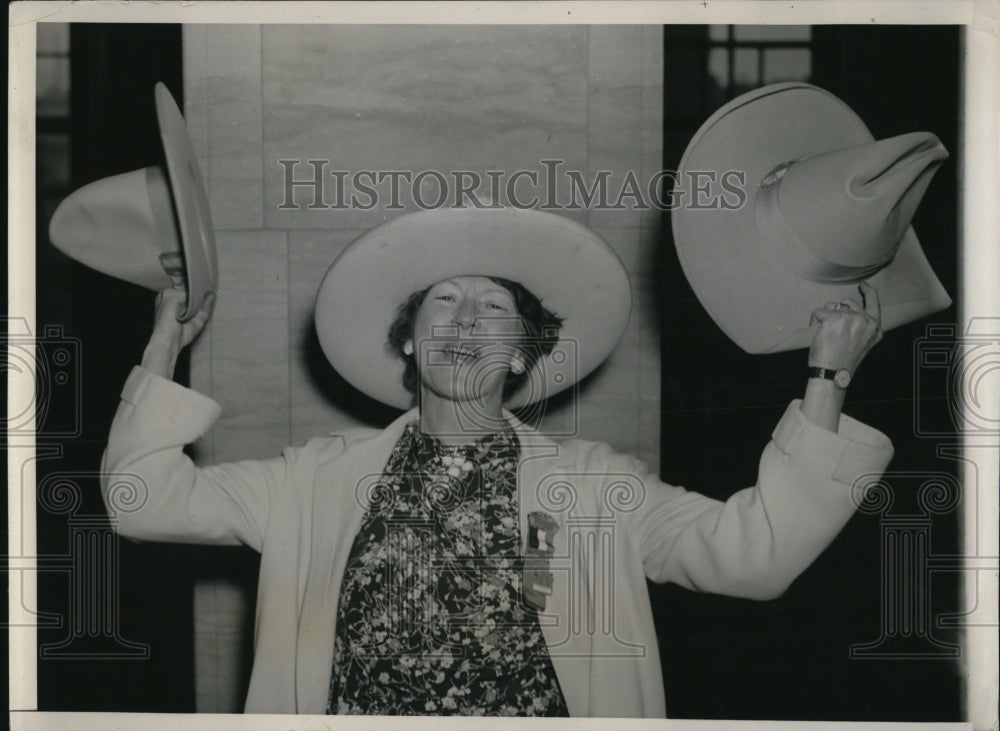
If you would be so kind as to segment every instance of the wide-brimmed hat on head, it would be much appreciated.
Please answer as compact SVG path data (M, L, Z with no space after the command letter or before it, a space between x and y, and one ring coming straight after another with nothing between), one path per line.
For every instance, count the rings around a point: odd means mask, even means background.
M600 365L618 343L626 327L631 307L631 285L619 257L595 232L567 218L537 211L512 209L440 209L407 214L376 227L350 244L331 265L320 286L316 304L316 325L319 342L332 365L352 385L373 398L398 408L408 408L414 400L401 381L405 363L387 348L388 333L399 307L410 294L456 276L491 276L518 282L542 300L543 305L564 320L555 349L535 364L521 388L510 396L506 405L511 408L527 405L569 388Z
M50 241L69 256L94 269L153 290L169 289L173 282L167 271L183 277L187 293L186 307L179 319L188 320L199 311L207 295L217 290L218 272L214 235L207 196L184 120L174 100L165 86L158 82L154 92L158 122L167 167L153 166L105 178L86 185L64 199L54 214L49 227Z
M924 131L876 141L860 118L839 98L813 85L794 82L770 85L742 95L719 109L697 132L684 153L677 175L679 207L672 211L673 234L681 265L693 290L712 318L735 343L750 353L775 352L810 346L815 330L809 322L813 310L858 294L857 283L867 281L877 289L882 309L882 326L885 331L946 308L952 302L925 258L910 222L931 178L948 153L935 136ZM745 175L745 202L732 192L739 174Z

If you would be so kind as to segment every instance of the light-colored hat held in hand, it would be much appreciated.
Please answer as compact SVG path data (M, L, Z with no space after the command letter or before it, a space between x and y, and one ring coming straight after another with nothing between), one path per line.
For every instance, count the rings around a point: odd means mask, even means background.
M158 121L167 167L153 166L95 181L72 193L58 207L50 223L49 236L54 245L69 256L98 271L156 291L173 286L169 272L183 277L187 292L186 308L179 319L186 321L198 312L208 294L217 291L218 273L214 235L207 196L184 120L174 100L165 86L158 82L154 92Z
M749 353L777 352L809 346L816 328L810 326L810 313L828 303L858 296L857 283L867 280L878 292L882 309L882 326L885 331L946 308L952 302L925 258L910 221L933 175L949 154L933 134L918 132L876 141L860 118L843 101L815 86L794 82L766 86L736 98L717 111L692 138L678 169L678 192L683 191L683 202L672 213L674 238L681 265L696 295L713 319L734 342ZM747 200L739 209L692 208L692 171L706 171L722 177L728 170L745 172Z
M564 319L554 351L536 362L524 384L505 402L508 408L518 408L541 400L569 388L599 366L615 347L625 331L631 308L631 290L628 276L618 256L600 236L568 218L538 211L511 209L438 209L403 215L377 227L355 240L333 262L322 281L316 300L316 328L320 344L335 369L356 388L379 401L405 410L414 398L402 385L403 361L387 349L388 333L398 307L409 295L448 278L469 275L498 277L518 282L540 298L545 307Z

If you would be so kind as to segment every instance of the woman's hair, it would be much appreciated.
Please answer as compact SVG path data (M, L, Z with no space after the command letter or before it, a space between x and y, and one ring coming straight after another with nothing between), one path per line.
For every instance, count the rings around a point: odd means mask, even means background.
M551 353L559 338L559 330L564 320L543 306L540 299L520 283L497 277L487 277L492 281L508 290L513 297L518 314L524 326L525 332L519 345L526 369L521 373L508 372L503 389L503 398L506 399L520 387L533 367L542 357ZM388 349L404 360L403 385L410 393L417 394L418 380L416 357L405 353L403 347L407 340L412 339L414 322L417 313L431 286L409 295L399 307L388 334Z

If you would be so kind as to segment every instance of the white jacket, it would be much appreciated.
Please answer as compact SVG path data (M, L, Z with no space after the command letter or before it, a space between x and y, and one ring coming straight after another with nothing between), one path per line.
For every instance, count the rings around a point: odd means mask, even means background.
M550 514L560 525L554 536L553 587L539 621L571 716L664 717L665 700L654 626L645 580L670 581L692 589L758 599L777 598L832 540L855 511L850 486L863 477L882 474L893 454L886 436L844 415L837 435L808 422L794 401L782 417L761 457L758 483L721 502L661 482L640 462L601 443L572 440L556 444L507 414L522 443L519 484L522 541L528 537L527 515L534 510ZM127 379L102 464L104 500L120 534L137 540L247 545L262 553L258 591L254 663L245 710L256 713L324 714L331 672L338 598L345 563L364 514L366 488L379 476L406 424L417 418L417 411L407 412L383 430L361 429L314 439L273 459L197 468L182 451L183 446L200 438L217 419L221 409L215 401L137 367ZM115 487L124 473L143 486L139 497L125 500Z

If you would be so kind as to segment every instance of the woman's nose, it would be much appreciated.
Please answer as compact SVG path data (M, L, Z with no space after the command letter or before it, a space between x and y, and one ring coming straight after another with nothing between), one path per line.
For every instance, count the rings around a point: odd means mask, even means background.
M462 327L470 329L476 324L477 314L474 306L467 302L465 302L458 307L455 313L454 322Z

